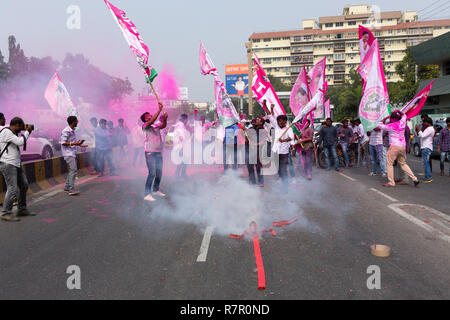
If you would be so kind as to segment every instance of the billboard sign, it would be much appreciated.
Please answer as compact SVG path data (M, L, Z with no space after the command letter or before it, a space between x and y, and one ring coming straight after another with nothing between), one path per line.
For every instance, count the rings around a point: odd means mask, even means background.
M243 96L248 95L248 64L239 64L237 65L226 65L225 72L225 81L227 93L231 96Z

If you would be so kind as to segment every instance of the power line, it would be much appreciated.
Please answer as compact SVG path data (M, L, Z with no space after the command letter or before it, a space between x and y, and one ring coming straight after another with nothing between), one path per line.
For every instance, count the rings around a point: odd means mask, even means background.
M450 4L450 1L447 1L445 2L440 6L436 8L430 12L426 14L425 15L424 19L426 19L433 16L437 14L440 14L441 12L446 10L450 6L448 6L445 8L441 10L437 11L435 10L437 10L444 6L445 5L446 5Z
M437 3L441 1L442 0L439 0L426 7L418 11L419 13L424 11L433 6Z

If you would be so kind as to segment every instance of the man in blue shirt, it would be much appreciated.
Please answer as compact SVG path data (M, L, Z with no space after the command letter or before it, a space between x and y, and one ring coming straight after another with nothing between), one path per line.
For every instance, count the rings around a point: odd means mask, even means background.
M99 126L95 130L95 138L97 153L97 166L99 170L100 177L104 175L104 171L105 157L108 164L111 176L115 176L115 169L112 158L112 149L111 138L112 134L106 126L108 122L104 119L99 120Z

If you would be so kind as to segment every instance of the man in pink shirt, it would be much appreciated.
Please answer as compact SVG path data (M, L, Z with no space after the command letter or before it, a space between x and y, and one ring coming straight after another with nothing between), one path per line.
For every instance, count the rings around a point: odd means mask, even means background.
M386 125L382 122L379 123L377 127L389 133L390 146L387 153L387 163L388 183L383 185L386 187L395 187L394 172L393 164L396 159L404 172L413 180L416 187L419 183L419 181L406 163L406 150L405 131L407 116L400 111L394 111L390 117L390 123Z
M159 109L153 116L146 111L141 117L142 122L144 123L142 127L145 136L144 141L145 156L148 170L148 175L145 187L145 196L144 200L149 201L153 201L157 200L153 197L153 193L163 198L166 195L159 190L160 183L162 178L163 162L162 156L163 146L161 131L162 129L166 128L168 115L164 112L161 122L156 122L161 111L163 111L163 105L159 102Z

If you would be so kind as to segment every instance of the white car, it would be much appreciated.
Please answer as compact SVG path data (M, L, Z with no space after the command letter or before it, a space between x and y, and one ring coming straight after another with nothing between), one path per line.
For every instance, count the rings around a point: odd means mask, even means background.
M49 159L53 157L55 153L52 143L46 138L30 136L27 141L26 150L21 149L21 155L22 161L27 161L35 159Z

